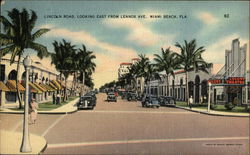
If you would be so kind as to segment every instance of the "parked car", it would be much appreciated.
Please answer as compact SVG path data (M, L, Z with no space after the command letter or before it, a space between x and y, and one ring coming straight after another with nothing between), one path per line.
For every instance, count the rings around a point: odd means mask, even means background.
M128 92L127 95L127 100L130 101L137 101L137 94L134 92Z
M159 101L161 106L175 106L176 105L175 98L170 96L161 96L160 98L159 96Z
M80 109L94 109L94 108L96 105L96 100L97 99L93 98L94 97L89 95L85 95L81 97L80 96L79 102L77 104L77 108Z
M112 101L117 102L117 97L115 93L113 92L109 92L107 95L107 100L108 102Z
M142 102L142 107L155 108L159 108L160 106L159 100L158 100L157 96L151 96L153 95L149 96L146 96L143 98L141 104Z
M96 101L97 97L96 99L96 93L93 91L91 91L86 94L84 95L88 96L92 96Z

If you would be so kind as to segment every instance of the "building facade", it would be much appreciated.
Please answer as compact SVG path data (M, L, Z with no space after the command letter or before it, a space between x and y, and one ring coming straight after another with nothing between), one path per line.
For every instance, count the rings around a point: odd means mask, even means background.
M147 84L145 92L150 93L157 96L170 96L174 97L177 101L185 101L192 96L193 100L194 98L194 103L206 102L207 101L208 93L207 88L208 90L208 79L212 76L211 72L211 68L209 68L207 73L206 73L202 71L189 71L187 74L182 70L175 71L175 76L169 76L168 81L168 86L167 83L167 79L165 75L161 75L161 79L159 80L152 80ZM186 93L186 74L188 77L188 83L189 95L187 98Z
M51 69L47 68L40 63L38 62L32 62L32 64L30 68L29 84L30 90L30 98L35 98L37 102L45 102L49 100L52 100L52 94L55 93L59 93L62 89L63 83L62 83L58 80L59 76L58 72L55 72L55 69ZM0 93L1 93L0 97L0 107L10 107L17 106L19 102L18 101L16 89L16 83L15 81L17 77L17 62L10 64L10 55L6 55L6 56L2 58L0 72L0 78L1 82ZM18 85L19 91L20 89L21 100L24 101L25 83L26 72L23 63L23 57L20 62L20 65L18 77L19 81Z
M250 97L249 94L249 52L247 48L247 43L240 47L240 42L238 38L233 40L232 41L230 50L225 50L225 64L222 68L210 81L212 83L213 87L213 96L215 96L215 103L231 103L235 101L236 100L238 105L239 104L249 104Z

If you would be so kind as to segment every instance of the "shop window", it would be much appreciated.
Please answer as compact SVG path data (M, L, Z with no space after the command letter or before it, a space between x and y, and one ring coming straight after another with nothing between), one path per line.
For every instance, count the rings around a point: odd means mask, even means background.
M6 100L12 102L16 102L17 94L16 92L6 92Z

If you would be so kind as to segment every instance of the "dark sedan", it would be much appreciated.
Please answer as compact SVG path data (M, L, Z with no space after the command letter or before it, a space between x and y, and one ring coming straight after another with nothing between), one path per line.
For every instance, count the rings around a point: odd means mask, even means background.
M158 98L155 96L147 96L143 98L141 104L142 102L142 107L155 108L159 108L160 106L160 104Z
M108 102L112 101L117 102L117 97L115 93L111 92L110 91L107 95L107 100Z
M135 92L129 92L127 95L127 100L130 101L137 101L137 96Z
M82 97L81 96L78 103L77 104L78 109L94 109L95 105L96 107L96 102L95 98L92 97L94 96L86 95Z
M175 106L176 104L174 97L166 96L161 96L160 98L159 96L159 101L161 106Z

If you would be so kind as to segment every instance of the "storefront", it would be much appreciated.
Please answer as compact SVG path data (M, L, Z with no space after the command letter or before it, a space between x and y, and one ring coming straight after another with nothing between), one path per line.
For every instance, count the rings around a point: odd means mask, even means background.
M245 81L245 77L227 77L229 78L219 79L212 79L208 80L212 85L212 91L213 95L212 96L212 102L216 104L219 103L217 104L233 103L233 102L238 105L245 103L244 100L244 96L243 94L245 90L246 85ZM219 94L219 90L223 90L220 92Z

